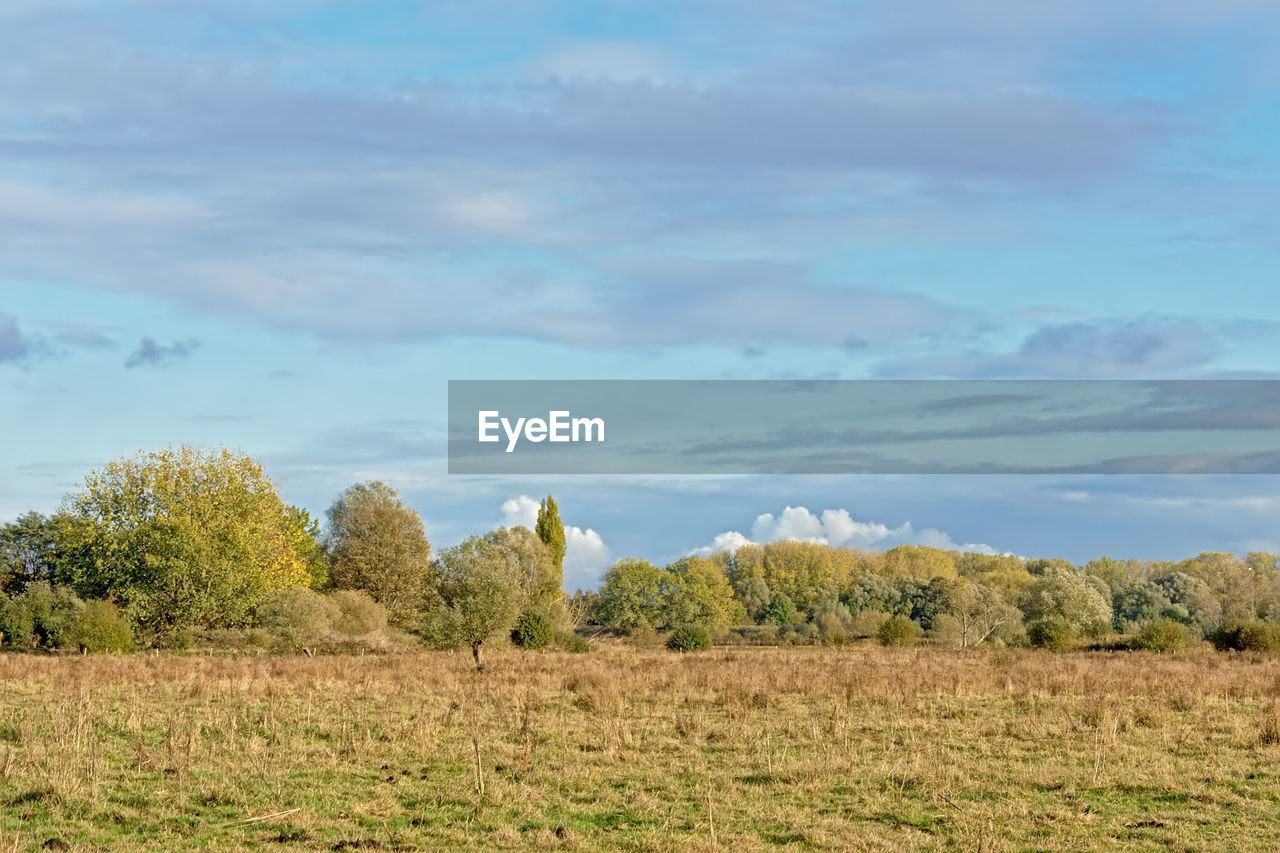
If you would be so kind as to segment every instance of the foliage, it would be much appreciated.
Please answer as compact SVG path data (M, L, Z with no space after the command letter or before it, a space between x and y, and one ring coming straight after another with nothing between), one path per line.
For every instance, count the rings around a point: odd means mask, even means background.
M885 646L902 647L914 645L919 636L920 630L916 623L905 616L899 615L886 620L877 631L877 638L881 644Z
M0 591L12 595L20 594L28 583L41 580L56 582L55 573L59 560L57 519L33 511L21 515L14 521L0 527Z
M334 632L349 638L364 636L386 629L388 619L386 609L363 590L333 590L327 596L329 601L332 622L331 627Z
M546 615L559 625L564 619L562 572L551 549L532 531L522 525L513 528L501 527L487 534L486 539L503 550L507 558L518 567L521 588L526 600L526 605Z
M719 636L731 625L745 621L747 615L741 604L734 598L733 591L725 575L709 560L703 557L687 556L669 565L663 573L661 591L663 602L661 628L685 624L698 624L714 636Z
M597 610L601 624L607 627L628 632L655 630L663 621L664 604L662 595L665 573L647 561L629 558L617 561L604 575Z
M558 575L554 586L558 592L563 583L563 562L567 547L564 527L559 515L556 501L549 495L541 502L535 525L536 534L550 552L555 569Z
M111 602L99 600L88 602L83 608L71 628L67 644L78 648L84 652L128 652L134 649L134 638L128 622Z
M536 610L526 609L520 615L511 633L512 642L518 647L528 649L541 649L551 645L555 632L553 621L546 614Z
M326 638L332 622L332 604L324 596L306 587L295 586L266 593L258 607L256 615L259 626L291 648L307 648L321 642Z
M1188 645L1187 628L1176 620L1161 618L1151 621L1129 640L1130 648L1160 652L1184 651Z
M186 446L115 460L88 475L83 489L70 497L67 511L60 520L60 535L67 543L69 572L82 596L117 600L135 624L153 631L197 625L230 625L243 623L258 600L268 591L311 582L305 555L310 537L257 462L225 449L213 453Z
M712 645L712 640L709 632L704 626L696 624L688 624L679 626L673 630L666 642L666 647L674 651L686 652L709 649Z
M591 647L589 641L575 633L569 632L557 632L553 637L553 643L556 648L565 651L573 653L585 653L589 652Z
M16 649L37 648L58 648L70 646L74 626L85 604L68 587L54 587L46 580L30 582L22 593L6 601L0 600L0 632L5 646Z
M342 494L327 511L331 582L336 588L364 590L387 610L389 621L407 627L416 623L432 584L431 550L419 515L402 501L395 489L379 481L354 484Z
M1027 625L1027 632L1028 640L1032 646L1048 649L1054 651L1064 651L1072 647L1076 641L1076 633L1072 625L1060 616L1047 616L1031 622Z
M797 614L797 609L791 598L786 593L778 592L773 595L768 606L765 611L765 618L780 627L790 625L794 620Z
M772 593L763 577L753 575L747 578L738 586L734 587L735 594L753 623L759 623L766 618L765 612L772 597Z
M1214 647L1222 651L1232 650L1243 651L1280 652L1280 624L1253 620L1232 619L1227 621L1211 636Z
M1113 619L1112 606L1094 581L1101 582L1085 575L1073 567L1052 563L1040 568L1036 579L1029 588L1023 606L1027 619L1033 621L1056 619L1066 623L1073 632L1094 636L1101 634L1111 626Z
M445 551L435 560L435 570L438 580L437 597L427 613L426 632L437 645L447 648L470 647L477 667L482 667L481 652L483 644L490 639L508 634L518 618L524 599L520 586L520 569L502 548L479 536L472 536L459 545Z

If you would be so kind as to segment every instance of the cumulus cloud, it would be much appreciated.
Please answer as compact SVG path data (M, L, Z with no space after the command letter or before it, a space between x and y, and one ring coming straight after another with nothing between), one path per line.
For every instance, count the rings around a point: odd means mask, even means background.
M964 552L993 554L998 552L988 545L975 543L958 543L947 533L931 527L916 530L909 520L893 528L882 523L858 521L845 509L825 509L817 514L802 506L787 506L780 514L762 513L754 520L750 538L738 531L728 531L718 534L709 545L695 549L691 553L709 554L725 550L733 551L745 545L766 543L773 541L806 541L834 546L883 549L902 544L915 544Z
M140 340L139 346L127 357L124 366L129 369L146 366L169 366L190 356L199 344L196 340L176 341L168 345L160 344L150 337L145 337Z
M597 585L605 570L612 561L612 553L596 530L566 524L564 528L566 543L564 563L564 585L567 590L592 588ZM534 530L540 505L539 501L523 494L507 500L501 505L502 525L510 527L523 526Z

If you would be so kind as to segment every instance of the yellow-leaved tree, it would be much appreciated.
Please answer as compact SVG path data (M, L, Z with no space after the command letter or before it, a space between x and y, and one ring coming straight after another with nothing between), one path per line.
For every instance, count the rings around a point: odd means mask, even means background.
M292 586L308 586L312 580L309 558L317 548L305 514L285 504L259 462L226 449L211 451L185 446L115 460L89 474L82 490L70 495L60 517L72 581L82 595L116 600L139 629L156 631L192 626L231 626L244 623L265 592Z

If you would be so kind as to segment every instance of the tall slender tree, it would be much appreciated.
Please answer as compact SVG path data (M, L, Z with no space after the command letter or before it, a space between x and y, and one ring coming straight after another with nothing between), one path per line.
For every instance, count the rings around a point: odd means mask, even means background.
M548 495L541 503L537 518L535 531L538 536L551 552L556 568L561 574L562 581L563 562L566 550L566 541L564 527L559 515L557 505L552 496Z

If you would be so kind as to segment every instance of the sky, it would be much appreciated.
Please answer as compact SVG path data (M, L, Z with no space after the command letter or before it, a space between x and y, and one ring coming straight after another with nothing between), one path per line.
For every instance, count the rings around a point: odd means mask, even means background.
M659 561L726 543L800 537L873 548L911 542L1035 555L1177 559L1205 550L1280 549L1280 480L1269 476L1120 476L450 477L444 441L448 379L1105 378L1273 378L1280 349L1280 146L1280 5L1256 0L858 2L523 2L326 2L322 0L8 0L0 6L0 470L0 520L55 508L92 468L116 457L179 443L232 448L260 458L288 500L319 514L352 482L385 479L419 512L437 549L502 523L527 523L534 499L554 493L570 533L566 586L592 586L611 559L632 555Z

